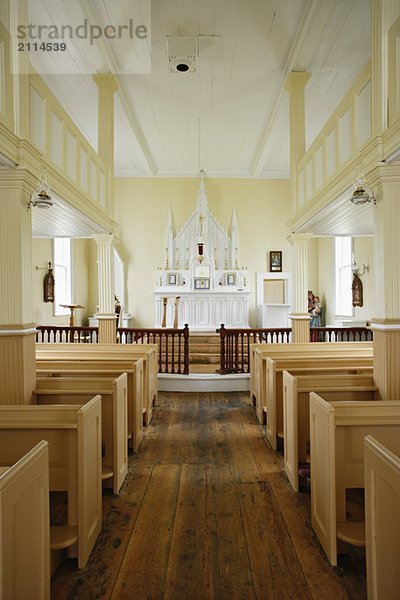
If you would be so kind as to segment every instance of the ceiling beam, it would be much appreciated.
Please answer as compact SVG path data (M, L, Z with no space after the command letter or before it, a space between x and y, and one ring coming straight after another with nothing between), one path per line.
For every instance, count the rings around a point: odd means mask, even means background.
M98 38L97 44L104 63L111 66L113 73L117 79L118 87L117 93L124 111L141 150L150 175L155 175L157 171L157 167L138 120L130 104L130 101L124 84L118 73L118 67L113 54L109 47L105 42L103 38ZM99 20L93 8L87 3L82 3L82 9L87 17L89 22L96 22Z
M266 148L268 139L285 92L284 88L284 84L289 73L295 69L297 60L311 23L321 3L321 0L310 0L307 9L304 13L303 18L299 26L297 34L284 67L281 76L278 89L272 110L263 132L261 139L254 156L251 168L251 172L254 177L259 177L265 168L266 156Z

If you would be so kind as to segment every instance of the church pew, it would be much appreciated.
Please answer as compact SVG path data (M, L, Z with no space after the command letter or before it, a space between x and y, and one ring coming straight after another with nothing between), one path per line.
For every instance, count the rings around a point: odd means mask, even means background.
M0 584L0 599L21 600L27 598L50 600L50 526L49 503L49 471L48 442L40 441L25 454L21 455L11 467L0 467L0 567L1 571Z
M365 482L366 549L367 579L368 600L398 600L400 587L400 522L398 518L400 511L400 453L392 453L389 447L384 446L371 436L367 436L364 440Z
M148 398L145 373L144 368L147 362L143 359L129 360L108 360L94 358L92 359L75 359L71 356L60 359L55 358L51 359L36 359L37 368L35 372L39 375L50 374L53 376L69 376L68 373L73 373L77 376L85 377L93 372L97 376L115 374L127 373L128 379L128 421L130 425L128 431L128 436L130 428L134 439L133 446L136 452L143 438L143 424L147 410L147 400ZM131 409L129 412L129 405Z
M145 395L146 401L144 407L144 414L145 424L147 425L151 422L153 407L157 404L158 392L158 349L156 344L64 344L60 343L54 344L37 343L36 346L36 358L37 364L42 359L48 359L73 360L80 361L84 360L119 361L127 360L134 361L139 358L144 359L144 375Z
M87 403L95 394L101 395L102 429L102 441L104 448L104 452L102 460L102 479L107 487L112 487L114 494L118 494L128 471L127 407L127 376L125 372L114 379L104 378L66 378L52 377L38 378L33 395L36 404L41 405L70 404L78 405Z
M263 409L267 414L266 425L266 434L272 448L276 451L278 437L283 437L283 386L282 379L283 371L286 370L295 375L308 371L310 374L319 372L321 374L330 372L341 373L354 373L352 374L367 372L372 374L372 358L357 357L357 353L351 351L345 354L342 352L340 356L333 356L323 355L318 357L314 356L309 356L298 358L284 357L276 359L268 357L265 362L265 367L267 380L267 384Z
M311 353L318 356L323 353L336 353L342 350L346 352L350 349L362 351L372 358L373 346L373 342L344 342L330 343L326 342L314 343L306 342L308 343L291 343L265 344L259 343L250 345L250 403L255 404L256 398L262 395L262 390L265 385L263 381L265 370L262 363L268 356L272 357L293 354L305 355Z
M38 367L36 373L38 377L79 377L83 378L92 377L117 378L124 371L127 375L127 393L128 415L128 443L130 448L135 452L137 452L143 439L143 415L144 393L144 363L143 359L138 359L132 362L127 360L124 368L117 369L115 363L107 364L102 361L101 363L89 361L80 361L78 365L72 361L42 360L38 362Z
M364 438L368 435L375 437L379 442L392 448L396 453L400 452L400 401L358 402L327 402L313 391L310 395L310 447L311 469L311 518L312 526L332 566L337 566L338 541L360 546L365 546L365 523L346 522L346 489L364 488Z
M41 440L47 441L49 446L49 491L66 491L68 495L68 513L66 526L50 527L50 546L53 556L60 550L67 548L69 557L78 559L78 568L84 568L101 529L102 517L101 474L101 396L96 396L84 406L67 405L57 406L0 405L0 458L2 466L12 464Z
M295 376L284 370L283 375L283 419L284 469L295 492L299 491L299 480L298 469L299 463L306 462L310 437L309 432L309 393L313 391L319 394L327 401L331 399L345 401L354 401L373 400L377 390L372 375L335 374L331 375L312 374Z

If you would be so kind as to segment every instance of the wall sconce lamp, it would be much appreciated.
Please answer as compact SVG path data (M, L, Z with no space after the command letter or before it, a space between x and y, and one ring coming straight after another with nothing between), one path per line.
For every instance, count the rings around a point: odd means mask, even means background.
M361 205L369 203L376 205L376 200L374 196L374 192L369 193L366 189L363 172L359 166L357 175L353 189L353 193L350 199L353 204L357 205Z
M46 170L43 170L41 174L39 185L37 186L36 191L28 203L28 210L31 206L45 209L50 208L53 204L50 194L50 187L48 183Z
M352 252L352 271L353 275L358 275L356 276L361 277L367 272L369 272L369 266L364 264L362 265L362 269L361 273L360 270L355 260L354 252L353 254Z

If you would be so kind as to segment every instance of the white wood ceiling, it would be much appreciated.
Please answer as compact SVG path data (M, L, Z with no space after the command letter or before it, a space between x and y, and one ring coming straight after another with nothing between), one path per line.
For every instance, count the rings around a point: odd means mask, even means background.
M152 0L152 73L147 75L119 75L120 89L116 100L115 141L116 175L128 175L196 176L202 167L209 176L244 177L287 177L289 173L289 156L288 101L282 85L290 70L307 70L312 73L306 92L307 145L311 143L370 56L370 0ZM93 146L97 147L97 91L91 75L73 76L45 75L46 81ZM196 36L199 48L196 73L173 74L169 72L166 36ZM107 0L89 3L101 22ZM31 12L39 4L46 5L50 0L29 0ZM57 0L58 9L69 4L66 0Z

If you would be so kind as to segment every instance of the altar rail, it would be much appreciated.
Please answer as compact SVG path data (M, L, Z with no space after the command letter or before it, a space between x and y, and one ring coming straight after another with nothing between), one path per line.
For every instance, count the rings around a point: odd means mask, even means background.
M344 342L373 341L373 331L365 327L315 327L310 329L310 342Z
M50 325L36 327L36 342L49 343L98 343L98 327L76 326L72 327L68 326L54 326Z
M184 374L189 374L189 328L187 324L181 329L164 328L160 329L141 329L117 328L117 343L126 344L130 343L157 344L159 348L159 373ZM75 327L46 325L48 326L37 326L36 342L55 343L98 343L98 327Z
M142 329L117 328L117 343L128 344L128 343L157 344L159 349L159 367L158 372L163 373L189 375L189 327L186 323L183 329L164 328Z
M227 329L223 325L215 331L220 334L220 374L245 373L250 373L250 344L257 343L289 343L291 340L291 328L258 329ZM371 330L365 327L320 327L316 328L310 328L310 342L333 342L372 341L373 335Z
M250 344L259 343L290 343L291 328L247 329L226 329L223 324L216 331L220 336L220 374L241 373L250 373Z

